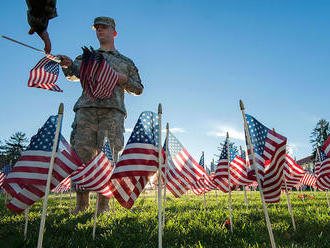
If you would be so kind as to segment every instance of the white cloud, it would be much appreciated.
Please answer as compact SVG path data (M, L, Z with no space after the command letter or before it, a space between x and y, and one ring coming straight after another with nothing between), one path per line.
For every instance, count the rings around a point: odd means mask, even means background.
M125 133L131 133L133 130L133 128L125 128Z
M227 132L229 133L229 137L235 139L241 140L243 141L245 140L245 136L243 131L239 131L237 130L233 127L228 126L224 126L218 125L215 129L208 132L207 133L208 136L225 137L226 137Z
M187 131L183 128L182 128L176 127L178 128L171 128L169 129L171 133L184 133ZM162 132L165 133L166 131L166 129L162 129Z

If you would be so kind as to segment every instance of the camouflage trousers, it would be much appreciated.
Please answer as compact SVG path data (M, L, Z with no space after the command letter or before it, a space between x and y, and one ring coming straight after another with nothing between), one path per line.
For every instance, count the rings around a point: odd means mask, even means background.
M125 114L116 109L94 108L81 108L76 111L75 119L72 125L73 130L72 130L70 142L84 163L88 163L97 153L103 145L105 135L107 130L110 144L112 148L114 161L117 161L119 152L123 149L124 143L124 126Z

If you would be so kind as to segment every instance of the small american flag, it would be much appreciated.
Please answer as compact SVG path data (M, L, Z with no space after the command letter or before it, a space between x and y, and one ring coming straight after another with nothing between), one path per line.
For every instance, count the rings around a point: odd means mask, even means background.
M226 193L229 192L228 177L228 160L229 158L229 163L233 161L233 160L236 156L235 152L229 146L229 153L228 155L227 147L229 140L227 137L226 139L222 149L218 164L216 169L214 178L214 182L220 190ZM232 191L235 187L232 183L232 181L230 181Z
M110 145L108 140L107 140L99 153L87 164L83 166L78 168L73 174L71 178L77 189L84 190L93 191L97 193L101 194L107 197L111 197L112 195L109 184L113 172L114 166L112 158L112 154Z
M322 149L327 156L328 157L330 157L330 134L329 136L322 147Z
M204 168L205 168L204 165L204 152L202 152L202 154L200 158L199 165L200 165Z
M112 94L118 80L118 75L111 67L102 55L102 54L95 52L92 48L90 50L84 46L83 51L82 62L79 74L80 80L83 90L86 94L86 95L92 99L98 98L100 99L109 98Z
M30 72L30 76L28 82L28 87L31 87L44 89L59 92L64 92L54 83L57 81L59 72L59 66L58 62L55 62L56 58L55 56L51 55L46 55L45 57L40 60L37 64Z
M283 170L285 159L285 154L287 138L269 129L253 117L247 114L246 114L248 129L247 130L250 134L252 142L252 148L247 141L248 152L250 163L252 168L257 167L259 176L261 180L265 201L267 203L274 203L280 201L281 190L281 186L283 182ZM256 165L253 164L252 155L254 152Z
M58 117L57 115L50 117L36 135L32 137L29 145L25 151L23 151L21 156L5 180L4 185L5 189L13 198L6 207L15 212L21 212L40 198L44 196L51 157ZM50 190L54 188L82 164L82 163L78 156L73 149L60 133L57 150L55 156L54 167L52 175Z
M201 179L206 185L209 181L207 180L203 181L203 175L207 179L208 177L204 168L200 165L196 161L183 146L177 138L169 131L168 143L169 151L168 163L167 180L167 188L176 198L180 197L196 183Z
M288 189L292 188L294 185L298 184L304 175L306 171L294 161L294 159L287 154L286 153L284 168L284 173L287 186ZM282 189L285 190L285 185L283 182L282 187Z
M71 180L70 176L66 178L63 181L53 189L52 192L57 193L63 192L67 192L71 187Z
M321 190L326 191L324 190L330 189L330 158L328 158L322 150L319 150L319 155L317 161L317 162L319 165L318 173L316 182L316 186Z
M158 157L159 135L158 114L148 111L141 114L126 145L124 150L114 170L111 180L111 190L118 201L125 208L130 209L133 205L135 201L143 190L148 181L148 178L154 175L158 168L159 161ZM164 158L164 152L163 155L163 160Z

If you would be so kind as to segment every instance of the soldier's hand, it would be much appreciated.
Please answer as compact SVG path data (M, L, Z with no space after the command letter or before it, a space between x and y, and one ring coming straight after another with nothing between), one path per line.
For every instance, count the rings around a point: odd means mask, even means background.
M44 31L40 33L37 33L43 41L45 46L44 45L44 50L46 54L49 54L51 51L51 43L48 32L47 31L47 30ZM35 33L35 30L32 26L28 33L29 34L31 35Z
M118 82L117 83L118 85L122 85L126 83L128 79L126 75L121 73L117 72L118 78Z
M61 61L60 65L64 68L66 68L72 65L72 61L68 56L62 55L57 55L55 56L61 59Z

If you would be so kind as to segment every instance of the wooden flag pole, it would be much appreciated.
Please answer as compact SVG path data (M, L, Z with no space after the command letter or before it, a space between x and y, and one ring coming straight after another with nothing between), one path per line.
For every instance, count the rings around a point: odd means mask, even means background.
M69 211L69 215L71 215L72 206L71 193L72 193L71 186L69 192L70 200ZM70 178L70 180L71 180L71 179Z
M3 35L1 37L8 40L21 45L29 48L41 53L46 54L45 51L42 50L31 46L24 43L16 40L7 36ZM50 59L54 61L54 62L61 63L61 60L55 56L53 55L55 58L55 59L48 58Z
M274 248L276 247L275 241L271 225L269 217L268 212L266 205L260 180L257 167L256 165L256 161L253 147L251 138L248 127L245 113L244 108L245 110L242 100L240 100L240 109L241 109L244 122L245 133L249 146L251 149L252 156L254 168L258 185L260 194L262 200L265 217L268 231L271 243L271 247Z
M58 143L61 126L63 114L63 103L61 103L59 107L58 114L58 118L55 136L52 151L49 169L48 174L45 194L43 203L43 207L39 232L38 243L37 248L42 248L44 230L45 224L46 215L48 199L50 188L51 179L54 165L55 157L56 152Z
M24 233L24 241L26 240L27 236L28 223L29 217L29 206L26 210L25 208L25 218Z
M217 189L215 189L216 203L218 205L217 190Z
M166 153L165 170L165 174L164 178L165 184L164 188L163 203L162 223L162 228L164 233L165 222L165 218L166 200L166 194L167 188L166 190L167 185L167 181L168 167L168 157L169 153L168 150L169 148L168 143L169 129L169 125L167 122L166 127Z
M95 208L94 217L93 230L92 235L94 241L95 239L95 234L96 230L97 218L98 207L99 199L99 194L96 194Z
M300 190L301 188L301 193L304 204L305 202L303 192L303 187L302 186L304 185L301 185Z
M247 195L245 187L245 185L243 185L244 193L244 199L247 211L248 211L248 202ZM241 158L243 154L242 150L242 147L240 145L240 148Z
M283 180L285 187L285 192L287 200L287 204L289 212L291 216L293 226L294 230L295 232L296 230L296 226L294 217L292 209L292 207L289 194L287 186L287 183L285 177L284 172L283 170L282 179ZM273 131L275 132L275 130L273 127Z
M204 212L206 209L206 204L205 189L205 175L203 175L203 184L204 188L203 186L203 192L204 206Z
M161 129L162 106L163 105L159 104L158 109L158 118L159 132L158 151L158 161L159 159L158 170L158 247L161 248L162 248L162 200L161 202L162 194L161 176L162 170L161 171L162 162L162 145L161 135L162 127Z
M101 194L96 193L95 210L94 217L93 230L92 235L94 241L95 239L95 235L97 222L97 218L99 201L99 195ZM103 143L103 147L104 146L107 140L108 135L108 131L106 129Z
M62 196L63 192L61 190L60 195L60 207L62 204Z
M231 203L232 205L231 198L231 184L230 167L230 158L229 141L229 134L227 131L227 138L226 136L227 144L227 155L228 163L227 167L228 169L228 181L229 203L229 208L230 224L231 232L233 232L233 228L232 215L232 210Z

